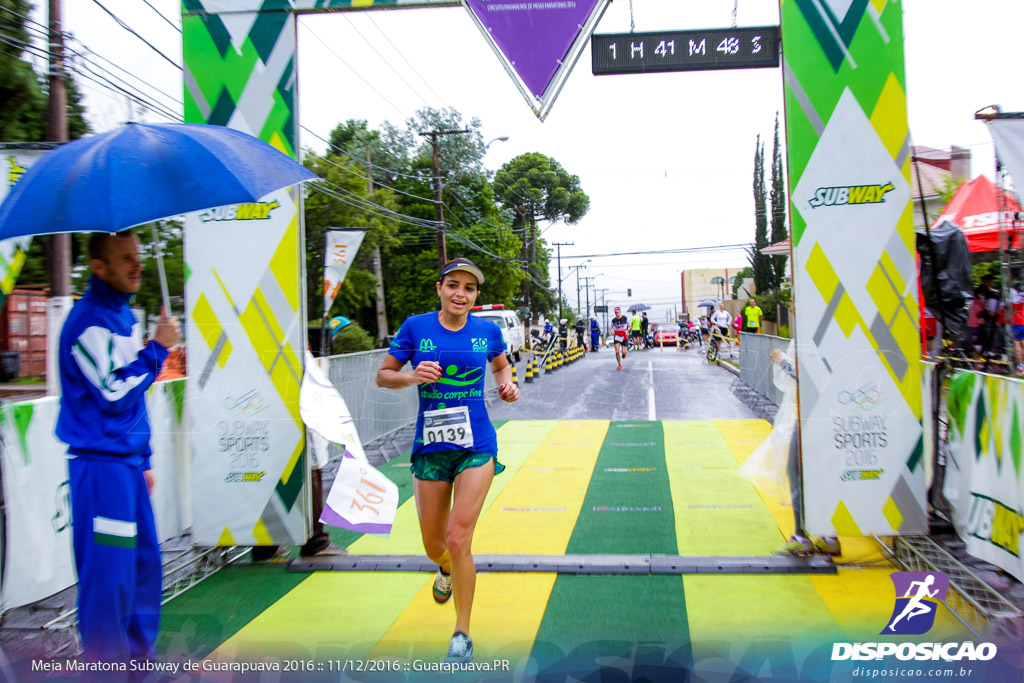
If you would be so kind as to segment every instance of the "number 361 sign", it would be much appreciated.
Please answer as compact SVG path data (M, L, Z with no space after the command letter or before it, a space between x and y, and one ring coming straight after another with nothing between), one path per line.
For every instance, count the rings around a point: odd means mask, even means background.
M365 533L389 534L395 519L399 495L397 486L389 479L366 461L346 454L339 465L337 474L324 505L321 521L332 526Z

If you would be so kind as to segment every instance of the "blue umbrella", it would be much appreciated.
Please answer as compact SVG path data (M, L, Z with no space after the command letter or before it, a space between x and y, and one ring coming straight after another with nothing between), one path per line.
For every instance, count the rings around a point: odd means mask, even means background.
M128 124L118 129L70 142L45 155L17 182L0 207L0 240L21 236L74 232L115 232L182 214L225 205L254 202L274 191L318 176L270 145L246 133L221 126L198 124ZM170 310L163 264L154 227L153 234L164 305Z
M128 124L119 129L70 142L45 155L20 179L0 207L0 240L19 236L74 232L115 232L185 213L226 205L253 202L274 191L318 176L266 143L243 132L220 126L197 124Z

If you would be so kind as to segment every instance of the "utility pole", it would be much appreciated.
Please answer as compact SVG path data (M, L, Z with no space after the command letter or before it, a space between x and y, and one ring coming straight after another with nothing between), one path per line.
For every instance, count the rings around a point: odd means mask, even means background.
M611 290L605 288L598 290L595 286L595 303L597 291L601 293L601 305L606 307L606 292ZM605 309L604 316L604 325L605 335L608 336L608 313Z
M584 289L586 297L586 311L585 316L589 318L590 304L590 292L591 286L590 282L597 278L588 276L584 276L582 279L585 281L584 285ZM595 305L596 303L596 296L595 298Z
M380 250L379 243L374 248L372 260L373 272L376 280L375 291L375 298L378 332L378 344L383 346L388 333L388 326L386 314L385 298ZM366 153L366 166L368 186L368 191L372 200L373 189L372 170L370 163L370 148L367 144Z
M62 0L49 0L49 58L47 120L47 141L61 143L68 142L67 112L67 103L65 87L64 56L64 45L62 27ZM70 234L64 233L51 236L50 283L51 288L50 297L70 296Z
M575 243L553 243L553 246L556 246L557 250L558 274L558 317L560 321L562 317L562 299L560 253L560 246L571 246Z
M46 306L46 378L47 396L58 396L61 392L59 377L59 333L73 303L70 290L71 259L70 254L70 234L64 233L51 236L49 267L50 294ZM68 139L67 112L67 100L65 88L64 45L62 26L62 0L48 0L48 95L46 121L46 141L64 144Z
M443 210L439 161L438 135L467 134L471 132L469 129L457 131L432 131L418 134L424 137L429 136L433 154L433 160L435 216L437 225L438 271L442 268L447 261L446 240L445 234L446 230L443 217Z

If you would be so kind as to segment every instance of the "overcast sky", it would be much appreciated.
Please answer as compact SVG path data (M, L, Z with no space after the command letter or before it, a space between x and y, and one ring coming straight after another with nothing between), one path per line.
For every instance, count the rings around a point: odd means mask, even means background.
M775 112L783 113L781 70L773 69L593 77L587 47L544 123L536 118L462 7L304 16L299 25L299 94L301 123L323 138L346 118L365 119L375 127L388 120L399 125L423 106L454 107L466 118L481 119L485 141L507 135L510 141L492 143L484 163L493 171L518 154L540 151L578 176L591 201L590 213L576 226L554 225L543 234L549 242L572 242L562 248L563 288L574 305L577 285L567 266L582 263L585 255L729 245L753 240L752 162L756 135L765 139L769 166ZM905 44L910 123L914 144L943 148L956 144L972 150L972 173L993 176L993 145L984 125L973 120L973 111L996 102L1006 111L1024 111L1024 91L1020 86L1024 55L1019 46L1024 14L1022 0L904 0ZM652 317L660 320L679 298L679 270L715 266L743 267L747 262L742 252L717 250L692 254L597 256L582 269L617 303L645 302L656 308ZM181 72L112 19L95 0L65 0L65 26L86 49L113 62L179 101L148 91L180 115ZM632 0L635 31L729 27L733 0ZM180 1L101 0L102 4L174 62L181 64L180 34L165 19L180 27ZM158 121L163 117L136 108L130 113L124 97L79 78L85 92L89 118L97 132L107 130L128 119ZM777 0L737 0L740 27L779 23ZM631 23L629 0L614 0L597 29L598 33L627 32ZM322 152L325 144L302 131L301 146Z

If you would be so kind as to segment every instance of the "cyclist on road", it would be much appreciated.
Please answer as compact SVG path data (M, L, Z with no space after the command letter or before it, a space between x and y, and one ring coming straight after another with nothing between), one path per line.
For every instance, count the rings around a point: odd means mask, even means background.
M621 314L621 309L617 306L614 310L615 315L611 322L611 329L613 336L615 352L618 370L622 369L622 360L626 358L627 352L627 337L630 327L630 323L628 319Z
M554 333L554 327L549 319L545 323L543 330L543 334L544 346L547 347L549 346Z
M492 322L469 315L485 279L479 268L467 259L454 259L443 266L435 286L441 302L441 311L412 316L403 323L377 373L376 382L379 387L398 390L417 385L419 406L412 458L415 498L424 548L431 561L439 566L433 585L433 599L440 604L447 602L454 592L456 619L446 662L464 664L473 660L473 644L468 632L476 584L476 571L471 548L477 521L493 478L506 468L497 461L497 438L485 405L484 378L489 363L502 400L513 403L521 396L512 376L500 329ZM412 363L413 370L402 371L407 361Z

